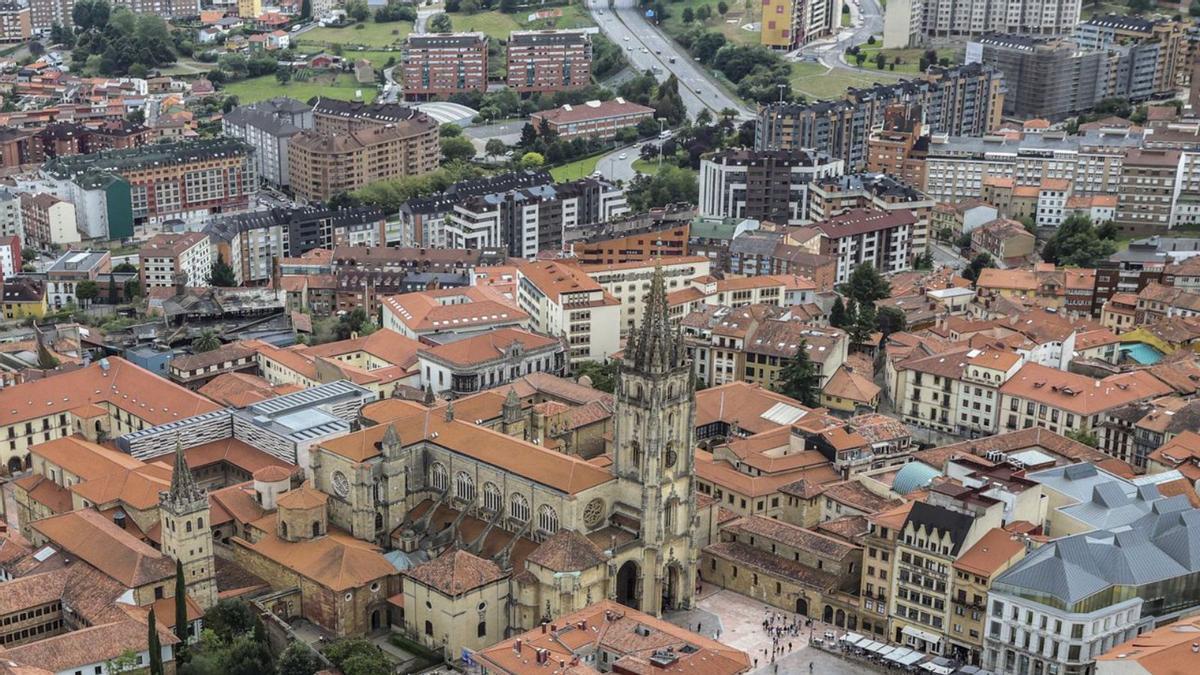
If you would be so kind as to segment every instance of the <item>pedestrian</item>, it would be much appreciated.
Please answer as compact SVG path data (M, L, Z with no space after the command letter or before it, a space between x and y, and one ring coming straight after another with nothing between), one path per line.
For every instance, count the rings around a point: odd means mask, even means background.
M754 659L754 667L757 668L758 660L758 659L756 656ZM810 671L811 673L811 669L810 667Z

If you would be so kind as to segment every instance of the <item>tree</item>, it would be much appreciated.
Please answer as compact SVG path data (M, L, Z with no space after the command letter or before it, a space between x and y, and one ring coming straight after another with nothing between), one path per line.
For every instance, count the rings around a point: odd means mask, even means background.
M292 73L290 67L285 65L279 65L275 72L275 77L278 83L285 86L292 78Z
M846 307L840 294L835 300L830 312L829 322L831 326L838 328L845 328L847 324Z
M877 324L878 330L882 333L884 338L891 334L905 330L906 326L906 316L904 312L896 307L886 306L877 311Z
M650 102L650 106L655 108L656 116L667 119L669 125L674 126L679 124L686 118L687 112L679 91L679 83L676 75L672 74L658 87L656 95Z
M801 341L794 356L785 362L780 372L779 380L776 391L796 400L809 407L819 407L820 381L820 374L807 353L807 341Z
M301 9L301 19L306 20L310 19L312 15L312 7L311 0L302 0Z
M262 675L273 670L270 652L265 640L256 639L253 634L247 634L238 637L230 644L223 660L226 675ZM382 673L391 671L376 671Z
M347 15L357 22L364 22L370 15L368 6L366 0L349 0L345 6Z
M150 675L164 675L161 644L157 629L154 609L151 607L147 621L148 631L149 671Z
M933 263L932 255L929 250L914 257L913 264L914 269L919 270L928 270L932 269Z
M447 138L462 136L462 127L456 124L450 123L440 125L439 130L439 136L442 138Z
M520 145L525 146L531 145L537 140L538 136L537 131L530 122L526 122L522 129Z
M75 296L85 306L89 305L91 301L98 297L99 291L98 286L95 281L87 280L77 283Z
M37 260L39 256L38 251L34 248L23 248L21 252L22 260L25 262L32 262Z
M254 629L257 618L249 604L242 600L226 598L218 601L216 605L208 610L203 618L207 633L210 629L218 641L230 642L237 636L251 633Z
M499 7L499 10L503 13L510 14L516 12L518 8L517 0L501 0Z
M188 628L189 624L187 610L187 592L182 562L176 560L175 594L175 623L174 632L180 642L176 649L178 662L183 660L180 656L186 649L188 641Z
M338 340L343 340L348 339L354 334L363 335L367 335L374 331L375 327L370 318L362 308L356 308L350 312L340 316L338 323L334 327L334 333Z
M851 344L865 345L869 343L872 334L878 330L877 314L874 303L863 303L859 305L855 322L849 327L848 331Z
M1096 434L1085 430L1069 430L1064 432L1064 435L1073 440L1080 443L1094 448L1098 447L1098 439Z
M462 136L457 136L441 139L441 145L443 157L445 162L452 162L458 160L469 160L475 156L475 150L474 146L470 140Z
M238 285L234 271L231 266L226 263L222 254L219 253L216 261L214 262L210 273L209 284L214 287L234 287Z
M219 336L214 330L204 330L192 343L192 350L197 353L202 353L217 350L222 344Z
M603 363L595 361L582 361L573 366L575 377L587 376L590 380L593 388L608 393L614 392L618 376L618 365L614 359Z
M277 665L277 675L311 675L323 669L323 665L316 653L306 644L300 641L292 641L279 657Z
M1115 227L1109 226L1095 227L1088 216L1074 213L1063 221L1043 246L1041 255L1045 261L1063 265L1086 267L1094 267L1097 262L1110 256L1116 252Z
M108 675L118 675L133 670L138 667L138 655L131 649L127 649L119 655L106 663Z
M887 60L885 55L881 52L877 52L874 58L874 62L877 68L881 70L886 66Z
M695 18L695 13L692 7L689 6L684 9L682 15L682 21L686 24L690 24L694 22Z
M855 268L850 277L840 290L846 295L854 300L860 305L871 305L878 300L885 299L891 295L891 284L881 276L874 266L868 263L861 263Z
M427 23L428 28L430 32L443 33L453 31L452 22L450 16L445 13L438 13L430 18Z
M703 5L697 9L695 15L696 19L702 23L706 23L712 16L712 9L707 5Z
M140 282L137 278L133 278L126 281L123 288L123 294L126 301L130 302L141 295L142 291Z
M378 648L363 638L347 638L336 641L325 650L325 656L345 675L379 675L392 672L392 667L387 659Z
M498 138L490 138L485 145L485 153L487 157L498 157L503 155L507 152L508 147L503 141Z
M637 176L630 184L626 194L629 205L636 213L652 208L681 203L696 204L698 199L698 185L696 173L687 169L664 165L660 171L653 176Z
M854 57L856 65L861 68L866 60L867 58L866 53L857 52L859 53L855 53Z
M990 254L986 253L979 253L974 257L969 265L962 273L962 277L974 283L978 280L980 273L982 269L994 267L994 262Z
M722 17L725 16L729 9L729 7L725 0L720 0L717 5L718 12Z

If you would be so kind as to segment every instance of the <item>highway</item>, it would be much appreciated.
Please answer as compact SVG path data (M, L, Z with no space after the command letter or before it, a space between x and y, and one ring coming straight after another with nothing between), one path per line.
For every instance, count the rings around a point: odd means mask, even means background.
M594 20L607 37L625 51L625 57L638 72L659 68L654 75L661 81L667 80L668 74L675 74L680 83L680 93L689 114L693 118L707 108L716 117L725 108L734 109L742 119L754 118L754 111L741 103L723 90L687 52L645 19L639 10L627 0L616 0L620 4L628 4L632 6L609 8L607 0L586 0Z

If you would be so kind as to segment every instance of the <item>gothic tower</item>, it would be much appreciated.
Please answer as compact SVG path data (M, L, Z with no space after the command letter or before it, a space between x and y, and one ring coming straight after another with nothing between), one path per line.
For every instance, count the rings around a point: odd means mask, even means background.
M665 610L692 607L695 585L695 571L699 562L696 541L697 524L693 476L694 420L694 383L681 334L670 325L664 277L661 267L655 270L641 326L630 334L626 344L617 387L614 439L614 471L620 483L620 503L613 507L617 514L631 507L636 513L625 513L640 522L640 543L633 557L619 556L613 561L612 595L619 601L657 616Z
M166 555L182 564L188 594L206 611L217 603L217 590L215 580L215 563L211 530L210 507L205 490L196 484L186 462L181 442L177 440L173 473L169 492L160 493L161 550Z

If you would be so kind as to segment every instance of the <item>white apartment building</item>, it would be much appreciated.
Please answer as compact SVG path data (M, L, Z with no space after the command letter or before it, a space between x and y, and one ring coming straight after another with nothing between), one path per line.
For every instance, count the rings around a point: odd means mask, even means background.
M933 40L943 40L977 36L989 33L1012 33L1053 35L1073 32L1080 16L1080 0L1004 0L997 2L984 0L901 0L896 3L888 2L886 6L883 44L884 48L902 48L918 46Z
M810 150L766 150L734 149L720 152L701 161L700 174L699 215L703 217L766 220L780 224L798 225L808 222L808 187L816 180L841 175L844 170L844 161Z
M1069 432L1097 432L1107 411L1134 402L1172 393L1173 389L1146 371L1134 371L1097 379L1048 367L1037 363L1025 363L1000 389L1000 425L1005 430L1015 430L1037 426L1061 434Z
M141 282L144 289L159 287L171 287L175 285L175 277L178 273L186 276L186 285L195 287L208 285L214 259L208 237L203 233L191 232L180 234L160 234L155 236L142 247L139 254Z
M579 269L619 302L620 330L622 336L641 325L646 296L650 289L650 282L657 267L661 266L668 296L677 291L689 287L694 279L710 276L712 262L704 256L688 256L606 265L581 265Z
M854 209L814 224L829 241L822 245L822 253L834 256L837 262L835 283L844 283L860 264L870 264L882 274L890 274L910 269L914 231L918 221L911 210L881 211L862 209Z
M22 209L21 194L6 188L0 188L0 239L10 240L12 236L17 236L20 240L21 244L25 245L25 235L22 220Z
M553 261L527 262L518 267L518 301L520 308L529 315L529 324L532 329L546 335L564 337L567 343L569 362L589 360L603 361L620 349L620 302L577 266Z

